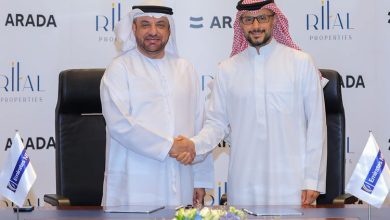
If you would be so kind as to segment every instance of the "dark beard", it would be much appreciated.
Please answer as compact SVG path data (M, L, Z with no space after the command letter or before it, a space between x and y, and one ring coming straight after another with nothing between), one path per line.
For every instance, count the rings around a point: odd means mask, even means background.
M250 46L255 47L261 47L266 45L270 42L271 36L266 34L263 41L259 42L254 41L250 36L250 33L255 32L265 32L260 30L259 30L256 30L249 32L249 34L245 36L246 39L250 45Z

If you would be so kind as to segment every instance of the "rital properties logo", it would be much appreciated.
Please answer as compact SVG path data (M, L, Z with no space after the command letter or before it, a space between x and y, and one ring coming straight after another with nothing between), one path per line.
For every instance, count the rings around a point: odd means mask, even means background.
M110 10L106 10L106 13L96 15L95 18L95 30L98 34L98 42L104 43L106 42L111 43L115 41L115 36L114 32L116 24L121 20L122 12L122 8L123 6L121 2L112 2Z
M316 11L306 14L306 29L309 33L309 40L314 41L343 41L352 40L353 38L351 30L354 29L352 21L353 15L348 11L342 11L338 10L337 4L333 4L335 1L326 0L328 1L321 0L321 6Z
M43 78L41 74L32 73L26 68L22 64L22 62L18 61L14 61L9 68L5 68L9 70L4 72L0 71L0 103L10 104L11 103L40 103L44 101L41 95L44 91L45 93L44 86L42 80Z

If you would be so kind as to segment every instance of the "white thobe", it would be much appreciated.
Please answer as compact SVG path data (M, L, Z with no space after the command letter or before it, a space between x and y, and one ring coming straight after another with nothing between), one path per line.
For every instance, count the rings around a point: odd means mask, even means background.
M174 57L167 54L161 59L150 59L141 54L136 48L113 60L112 64L108 67L101 81L101 95L102 109L106 122L107 143L106 156L106 164L102 205L106 206L125 205L169 205L192 204L193 188L213 188L213 163L211 153L203 162L190 166L184 166L167 155L172 145L174 137L180 134L186 136L192 136L201 129L203 121L203 106L201 101L198 76L192 65L183 59Z
M198 135L192 138L195 143L197 153L204 153L212 149L223 138L228 134L231 143L228 176L228 203L234 205L262 205L301 204L301 190L308 189L325 192L326 160L326 123L323 93L318 72L314 65L310 56L303 52L287 47L272 40L271 44L261 47L259 55L254 47L250 47L241 53L226 60L220 64L219 71L216 75L209 104L206 110L206 119L204 127Z

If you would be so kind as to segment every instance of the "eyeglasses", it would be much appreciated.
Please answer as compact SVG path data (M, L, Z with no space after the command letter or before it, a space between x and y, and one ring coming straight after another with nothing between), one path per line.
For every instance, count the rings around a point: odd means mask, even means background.
M241 22L245 25L249 25L253 24L253 23L255 19L260 23L267 23L271 20L269 19L275 15L273 14L269 15L263 14L262 15L254 16L243 16L240 18Z

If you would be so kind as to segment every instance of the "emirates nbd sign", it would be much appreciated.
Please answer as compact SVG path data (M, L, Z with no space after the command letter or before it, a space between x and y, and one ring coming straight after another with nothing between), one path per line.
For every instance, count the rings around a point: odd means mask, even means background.
M381 151L379 151L372 165L370 170L367 175L365 180L361 188L361 189L369 194L372 194L373 190L374 190L377 183L380 177L385 165L385 161L381 153Z

